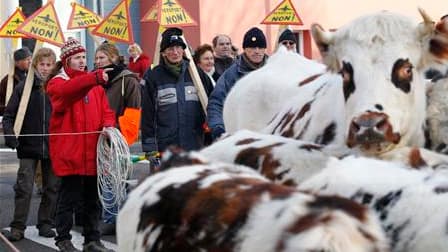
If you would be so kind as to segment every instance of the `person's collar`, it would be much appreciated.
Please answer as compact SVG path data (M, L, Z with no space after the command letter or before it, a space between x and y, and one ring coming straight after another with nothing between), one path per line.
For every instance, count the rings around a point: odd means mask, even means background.
M266 55L264 55L263 60L259 63L254 63L251 61L249 59L246 55L247 54L243 53L241 55L241 60L243 60L248 67L253 70L255 70L261 67L265 64L266 58L267 58Z

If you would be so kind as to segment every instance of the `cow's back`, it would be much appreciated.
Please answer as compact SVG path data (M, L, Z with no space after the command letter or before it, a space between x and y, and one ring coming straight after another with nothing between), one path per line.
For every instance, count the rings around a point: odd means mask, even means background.
M270 57L266 65L260 69L252 72L239 80L228 94L224 103L223 114L224 121L227 132L232 133L240 129L248 129L256 131L262 130L279 110L282 108L287 100L295 95L301 93L299 83L308 78L316 75L321 74L325 71L325 66L314 61L305 58L298 54L287 51L282 46L275 54Z

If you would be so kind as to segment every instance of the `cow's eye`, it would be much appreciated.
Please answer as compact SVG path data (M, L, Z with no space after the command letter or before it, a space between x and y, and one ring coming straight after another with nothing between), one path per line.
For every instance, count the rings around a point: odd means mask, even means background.
M411 63L410 63L408 59L398 59L395 63L393 67L391 75L391 79L393 83L396 87L400 89L404 92L407 93L410 91L412 79L413 79L413 72L412 74L413 67Z
M339 72L341 75L343 79L343 87L344 97L346 101L355 90L355 84L353 78L354 71L352 66L350 63L343 61L342 63L343 67L342 68Z

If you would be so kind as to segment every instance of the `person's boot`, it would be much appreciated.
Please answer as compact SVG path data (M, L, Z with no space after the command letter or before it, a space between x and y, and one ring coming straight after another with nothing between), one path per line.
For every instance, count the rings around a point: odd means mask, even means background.
M42 225L39 229L39 233L38 231L39 236L45 237L48 238L55 237L56 235L55 231L53 231L50 225Z
M57 242L56 245L59 249L59 251L64 252L80 252L80 250L76 249L70 240L62 240Z
M106 248L100 241L92 241L88 243L83 245L83 252L114 252L114 250Z
M99 230L102 236L103 235L115 235L116 233L116 229L115 224L108 223L102 222L100 222Z
M2 230L2 234L10 241L13 242L22 240L24 237L24 232L25 231L14 228L10 228L12 229L10 231L4 230Z

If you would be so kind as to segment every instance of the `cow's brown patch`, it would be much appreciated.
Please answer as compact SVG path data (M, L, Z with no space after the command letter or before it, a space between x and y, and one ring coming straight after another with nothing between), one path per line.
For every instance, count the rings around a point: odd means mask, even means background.
M431 39L429 43L430 47L429 49L431 53L439 59L447 59L448 57L448 38L447 40L448 32L448 28L445 20L441 20L441 21L437 23L435 27L436 31L434 38ZM442 64L444 62L438 61Z
M287 237L291 236L291 234L299 234L322 224L328 223L332 220L332 216L329 214L323 214L319 212L312 212L308 214L300 217L285 230L283 236L282 234L283 239L279 239L278 244L277 242L275 251L283 251L285 248L285 242L287 241Z
M300 132L301 133L297 134L298 135L293 138L297 139L302 139L303 136L307 131L311 121L311 116L306 122L304 126Z
M191 235L191 233L202 233L207 235L202 242L221 242L215 246L222 246L228 248L233 248L235 240L234 237L237 235L238 231L246 222L251 209L259 202L261 196L267 194L274 199L282 199L288 197L297 190L296 189L263 181L258 179L246 178L233 178L233 179L217 181L206 188L198 190L193 197L190 198L182 212L181 218L182 222L186 224L187 228L184 233ZM182 229L176 235L182 235ZM232 249L227 251L233 251Z
M334 140L336 133L336 123L332 122L324 129L324 130L322 134L318 135L315 141L316 142L323 145L326 145L330 143Z
M280 135L284 137L288 137L289 138L294 136L294 127L296 122L303 118L305 114L309 111L310 111L311 105L313 101L311 101L302 106L302 108L294 115L291 125L290 123L288 127L288 123L283 124L281 128L281 133Z
M280 129L280 130L284 128L284 125L287 125L292 119L294 115L294 112L293 114L290 110L286 113L285 113L280 121L274 128L271 133L271 134L275 134L277 131L279 127Z
M374 236L363 229L364 228L358 227L358 231L368 240L374 242L378 241L377 240Z
M315 74L317 75L313 75L303 80L299 83L299 86L302 86L307 84L313 81L322 75L323 74Z
M302 145L298 148L300 149L304 149L308 151L317 150L321 150L323 147L321 145L313 144L305 144L303 145Z
M412 148L409 154L409 165L414 168L418 169L427 165L426 161L422 158L420 151L418 148Z
M273 158L272 151L273 148L285 144L280 142L266 146L257 148L253 147L245 149L239 152L235 158L234 163L243 165L248 166L258 171L266 177L272 180L278 180L277 168L281 165L279 161Z
M366 216L367 212L365 207L355 202L348 199L337 196L316 196L315 200L308 204L310 208L317 209L333 209L340 210L357 219L363 222L366 220Z
M237 142L236 143L237 147L239 145L243 145L250 144L257 141L260 141L260 139L250 138L246 138L248 139L243 139Z

